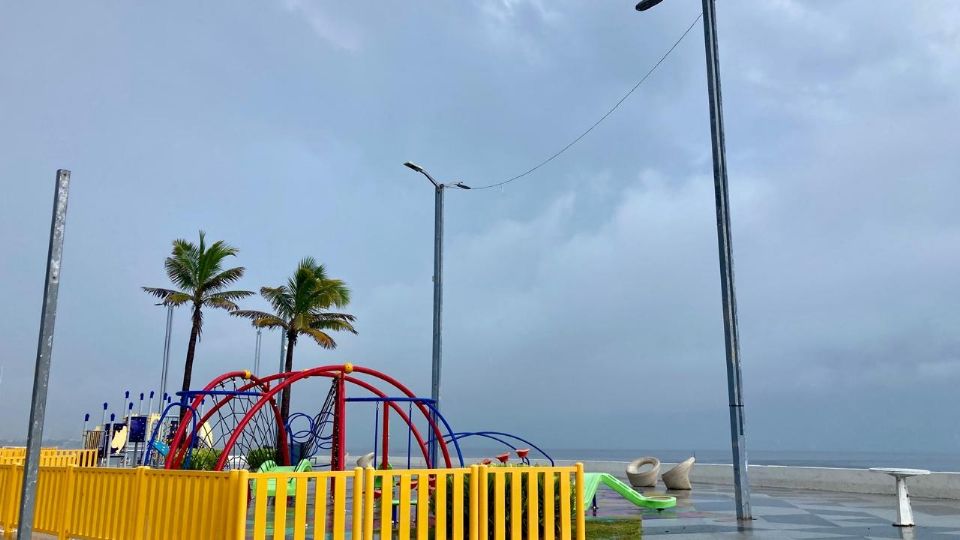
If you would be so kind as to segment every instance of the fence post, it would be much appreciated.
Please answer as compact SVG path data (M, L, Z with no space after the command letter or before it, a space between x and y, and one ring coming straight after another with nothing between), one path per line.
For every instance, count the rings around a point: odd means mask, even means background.
M481 502L481 495L480 484L481 480L485 481L485 477L482 477L485 470L481 466L475 465L471 465L470 480L470 512L469 516L470 536L472 540L478 540L486 537L486 527L480 525L487 521L485 501Z
M576 481L575 491L576 493L576 536L578 540L585 540L585 508L586 502L584 499L585 494L584 477L584 468L583 464L578 462L575 466L577 471L575 475Z
M355 466L353 478L353 513L352 530L358 538L358 540L364 538L362 534L362 517L364 509L363 506L363 498L364 480L363 469Z
M374 501L374 469L368 466L364 471L363 491L364 501L364 518L362 538L370 540L374 539L374 516L375 512ZM381 504L387 504L382 502Z
M231 473L231 479L234 485L235 507L234 526L235 530L232 536L235 540L244 540L246 537L246 520L248 499L249 479L249 471L245 470L233 470Z

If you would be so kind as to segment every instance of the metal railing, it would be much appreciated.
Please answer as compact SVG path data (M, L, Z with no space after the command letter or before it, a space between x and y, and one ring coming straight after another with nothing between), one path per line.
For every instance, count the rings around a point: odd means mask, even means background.
M129 540L166 539L266 540L320 538L402 540L440 538L479 540L585 540L584 470L580 464L571 467L518 467L474 465L468 468L393 470L356 469L342 472L284 472L250 473L246 471L214 472L108 468L42 467L39 476L34 531L65 537ZM22 465L0 465L0 528L8 535L15 530L23 471Z
M41 449L39 466L44 467L64 467L73 465L81 467L97 467L97 450L43 448ZM0 465L23 465L26 455L26 448L20 447L0 448Z

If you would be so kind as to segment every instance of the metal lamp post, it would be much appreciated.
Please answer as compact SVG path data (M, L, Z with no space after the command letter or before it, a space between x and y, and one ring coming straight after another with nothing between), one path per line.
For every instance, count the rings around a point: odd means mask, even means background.
M731 437L737 518L741 520L752 520L745 437L740 354L733 261L731 228L725 150L715 4L715 0L702 0L702 7L711 127L711 137L715 191L715 200L722 296ZM637 11L644 11L658 5L663 0L644 0L636 5Z
M171 340L173 313L174 306L167 303L166 326L163 353L163 359L160 388L159 392L161 396L166 395L166 391L169 368L170 346ZM164 405L161 399L160 407L158 412L162 414ZM161 303L156 305L165 305Z
M431 387L431 398L436 411L440 412L440 395L442 352L442 278L443 216L444 190L448 188L470 189L470 187L458 181L444 184L436 181L430 174L421 167L411 162L405 162L404 166L425 176L433 186L435 191L435 224L434 247L434 268L433 329ZM438 446L435 437L430 437L428 452L432 466L437 466ZM434 422L436 422L435 414L432 414Z

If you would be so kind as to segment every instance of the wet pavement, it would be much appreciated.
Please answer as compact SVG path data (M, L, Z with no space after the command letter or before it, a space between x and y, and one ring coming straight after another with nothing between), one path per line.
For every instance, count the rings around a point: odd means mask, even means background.
M601 487L598 493L597 517L634 517L642 515L644 538L667 536L678 539L758 539L895 539L960 538L960 500L911 498L916 526L907 528L892 526L896 516L896 497L892 496L792 490L775 488L754 488L751 500L754 520L741 525L735 518L735 506L732 488L728 486L696 485L691 492L668 492L679 500L676 508L660 511L636 508L611 490ZM643 493L650 495L664 492L651 489Z

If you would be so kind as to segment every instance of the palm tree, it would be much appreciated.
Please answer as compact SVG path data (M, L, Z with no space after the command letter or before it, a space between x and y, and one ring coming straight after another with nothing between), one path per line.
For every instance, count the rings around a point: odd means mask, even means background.
M351 314L326 311L332 307L341 308L350 302L350 291L342 280L328 278L324 266L316 262L313 258L307 257L300 262L297 269L286 285L261 288L260 294L273 306L274 313L250 310L232 311L233 315L250 319L256 328L280 328L285 332L287 343L285 372L293 371L294 349L300 335L308 335L323 349L334 349L338 345L328 332L344 331L358 333L351 323L356 319ZM290 401L290 387L283 389L281 400L281 417L285 420L289 417Z
M180 238L174 241L171 255L165 259L165 268L168 278L178 289L143 287L144 291L160 299L162 304L176 306L192 303L192 325L184 368L182 389L185 393L190 389L196 346L202 332L203 317L202 308L207 307L225 309L231 311L239 309L235 301L254 294L252 291L224 291L227 287L241 279L245 270L242 266L223 270L223 264L226 259L237 254L238 250L222 241L215 242L209 246L206 245L204 231L199 231L199 246Z

